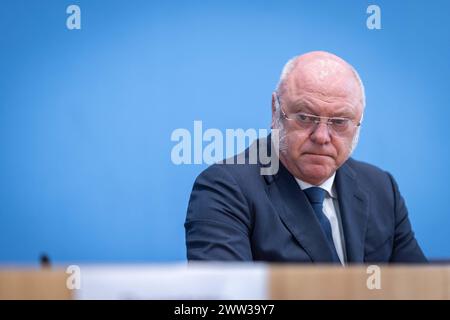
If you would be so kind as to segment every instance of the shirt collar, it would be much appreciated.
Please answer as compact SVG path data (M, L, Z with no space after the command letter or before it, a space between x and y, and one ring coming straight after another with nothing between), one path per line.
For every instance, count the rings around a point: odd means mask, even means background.
M325 190L329 196L333 198L337 198L337 194L334 187L335 174L334 172L332 176L331 176L321 184L319 185L313 185L296 178L295 179L302 190L312 187L319 187Z

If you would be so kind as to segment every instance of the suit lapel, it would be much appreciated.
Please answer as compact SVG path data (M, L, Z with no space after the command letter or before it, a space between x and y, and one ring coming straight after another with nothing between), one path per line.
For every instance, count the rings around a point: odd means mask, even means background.
M278 172L275 176L267 176L266 179L270 183L268 189L268 194L272 201L281 219L287 228L307 253L313 262L332 262L332 253L329 247L324 233L322 230L314 212L305 195L298 185L294 178L281 163Z
M339 206L342 222L348 262L359 263L363 262L364 258L364 245L368 216L368 212L367 208L368 204L368 197L366 193L359 188L355 173L346 161L336 173L336 190L337 190Z

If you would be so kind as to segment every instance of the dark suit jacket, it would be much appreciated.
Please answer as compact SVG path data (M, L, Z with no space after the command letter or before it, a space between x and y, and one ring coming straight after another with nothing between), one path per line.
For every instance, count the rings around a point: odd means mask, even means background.
M201 173L194 184L189 203L185 226L186 234L187 256L189 260L219 260L250 261L255 260L277 262L305 262L324 263L332 261L332 254L316 216L305 195L298 185L294 178L281 163L277 174L265 176L260 175L260 164L214 164ZM427 261L412 232L405 203L392 176L376 167L350 158L337 170L335 179L347 258L347 263L421 263Z

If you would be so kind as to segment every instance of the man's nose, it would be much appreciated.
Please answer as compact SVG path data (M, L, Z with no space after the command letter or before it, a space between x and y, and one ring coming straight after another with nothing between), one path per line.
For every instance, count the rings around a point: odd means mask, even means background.
M317 124L314 130L310 136L314 143L321 144L325 144L330 142L331 138L328 126L325 122L319 122L321 123Z

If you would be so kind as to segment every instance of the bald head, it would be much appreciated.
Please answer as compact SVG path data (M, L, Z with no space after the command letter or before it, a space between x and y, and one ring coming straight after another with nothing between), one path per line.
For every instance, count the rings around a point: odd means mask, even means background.
M342 97L351 97L355 105L359 104L361 108L364 108L365 100L364 88L359 76L352 66L342 59L334 54L323 51L314 51L292 58L284 67L277 87L277 91L280 96L293 93L293 91L319 94L326 98L327 96Z

